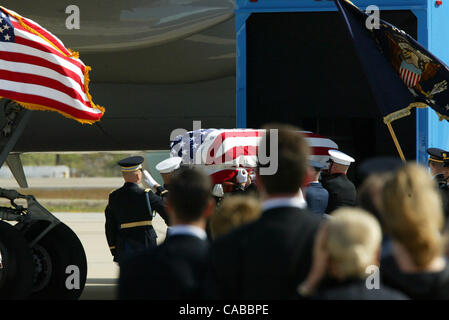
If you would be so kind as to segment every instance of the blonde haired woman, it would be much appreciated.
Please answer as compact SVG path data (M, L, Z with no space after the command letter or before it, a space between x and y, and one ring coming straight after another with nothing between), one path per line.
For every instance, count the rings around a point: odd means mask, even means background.
M380 249L382 234L380 226L376 218L362 209L345 207L335 210L332 215L321 227L317 235L314 247L314 259L312 268L307 278L298 289L298 293L302 296L311 296L316 299L324 299L328 300L343 299L406 299L403 295L380 284L379 273L376 285L375 274L372 283L367 277L378 270ZM327 283L319 284L327 274Z
M220 206L215 211L210 218L209 225L212 238L213 239L226 234L237 227L255 220L260 216L262 206L258 200L250 196L237 195L225 197Z
M396 172L394 176L386 182L382 193L383 219L387 231L393 239L392 255L383 259L381 270L382 278L385 283L403 292L413 299L449 299L449 266L443 252L444 241L441 234L444 221L442 205L442 201L434 182L426 169L416 164L409 164Z

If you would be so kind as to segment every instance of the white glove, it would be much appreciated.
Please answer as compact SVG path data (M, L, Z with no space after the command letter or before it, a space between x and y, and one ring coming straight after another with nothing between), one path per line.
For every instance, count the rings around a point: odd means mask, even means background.
M142 170L143 174L143 181L151 187L149 188L153 188L157 185L159 185L159 183L155 180L154 179L149 172L144 169Z
M223 197L224 195L224 193L223 188L221 184L215 184L212 192L213 196L218 197Z
M248 172L244 169L240 169L238 170L237 179L238 183L246 183L247 181L248 176Z

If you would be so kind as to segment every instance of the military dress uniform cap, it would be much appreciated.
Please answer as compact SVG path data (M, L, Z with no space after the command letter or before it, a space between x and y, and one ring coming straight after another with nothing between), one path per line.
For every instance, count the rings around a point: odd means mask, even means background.
M355 161L355 159L344 153L340 151L336 150L329 150L328 152L330 156L330 160L338 164L349 166L351 163Z
M180 167L182 160L182 158L180 157L172 157L159 162L156 166L156 170L157 170L161 173L170 173L174 171Z
M439 163L443 163L445 166L449 166L449 152L439 148L429 148L428 150L427 148L427 152L430 156L429 159L429 161L431 161Z
M309 160L309 166L314 168L317 169L323 169L324 167L324 165L317 161Z
M121 171L124 172L131 172L136 171L142 169L142 163L144 162L144 158L140 156L132 156L134 157L130 157L120 160L117 164L121 166Z

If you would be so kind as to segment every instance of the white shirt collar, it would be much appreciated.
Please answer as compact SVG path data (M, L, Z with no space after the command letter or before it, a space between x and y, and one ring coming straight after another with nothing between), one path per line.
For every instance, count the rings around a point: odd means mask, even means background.
M207 236L206 232L202 229L198 227L190 225L175 225L168 228L167 233L168 236L179 235L189 235L197 237L202 240L206 240Z
M290 197L279 197L270 199L263 202L262 207L262 211L266 211L274 208L283 207L296 207L302 209L307 208L307 204L304 198L302 193L300 189L298 196Z

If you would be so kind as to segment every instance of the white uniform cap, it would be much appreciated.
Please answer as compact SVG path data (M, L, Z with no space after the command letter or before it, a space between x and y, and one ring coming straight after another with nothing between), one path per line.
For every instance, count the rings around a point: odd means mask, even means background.
M336 150L329 150L328 152L330 156L330 160L338 164L349 166L351 163L355 161L355 159L340 151Z
M214 195L212 196L218 197L222 197L224 196L224 192L222 184L215 184L213 188L212 194Z
M244 169L239 169L238 172L237 177L237 181L240 183L246 183L247 181L248 176L248 172Z
M156 170L157 170L161 173L170 173L179 168L181 163L182 159L181 157L172 157L159 162L156 166Z

